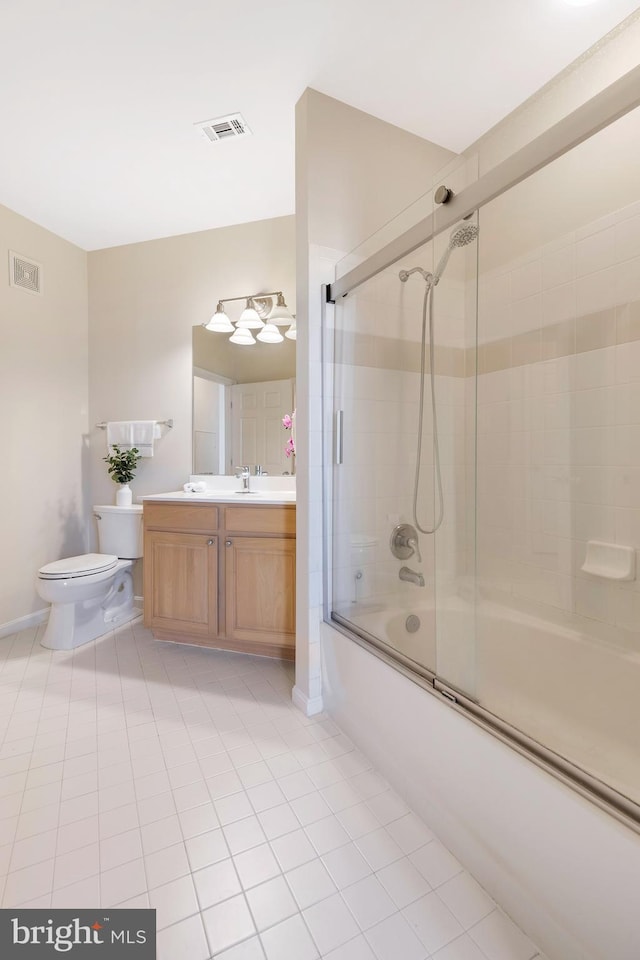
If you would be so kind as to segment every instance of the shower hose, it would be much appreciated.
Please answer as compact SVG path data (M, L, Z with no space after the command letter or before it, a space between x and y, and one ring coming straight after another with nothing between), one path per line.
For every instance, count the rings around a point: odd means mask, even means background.
M413 518L415 526L423 534L434 534L442 524L444 516L444 507L439 444L435 384L433 300L435 284L430 279L426 285L422 310L422 325L421 348L419 414L418 426L416 460L413 500ZM429 351L431 399L433 432L433 446L436 474L438 506L432 527L422 526L418 518L418 495L420 478L424 411L424 393L426 348L427 316L429 329Z

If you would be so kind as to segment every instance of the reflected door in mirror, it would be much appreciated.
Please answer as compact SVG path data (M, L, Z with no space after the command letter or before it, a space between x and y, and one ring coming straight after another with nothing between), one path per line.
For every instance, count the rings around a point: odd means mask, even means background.
M292 460L286 457L285 451L288 435L282 424L282 418L293 411L294 403L294 380L284 380L253 383L235 384L231 387L232 401L231 418L232 432L233 466L246 465L252 466L259 465L270 475L279 475L294 472Z

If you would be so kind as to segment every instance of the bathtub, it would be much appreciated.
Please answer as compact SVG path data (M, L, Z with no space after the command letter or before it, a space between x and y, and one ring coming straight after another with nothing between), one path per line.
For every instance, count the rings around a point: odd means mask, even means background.
M329 623L322 624L323 699L327 711L460 860L552 960L637 960L640 931L637 891L640 880L640 835L447 704ZM621 720L608 716L607 703L635 687L635 703L640 689L637 658L630 653L615 660L588 637L523 612L483 600L478 606L472 637L474 696L522 727L527 725L559 750L592 769L607 762L607 752L625 752L638 727L632 696ZM468 622L474 608L460 598L449 598L446 611L431 608L349 611L364 632L378 632L408 656L428 656L448 669L455 668L455 623ZM612 769L607 778L629 792L635 788L633 768L624 757L616 779ZM583 720L564 732L573 699L590 701ZM402 627L409 612L421 618L421 627L411 635ZM577 666L578 652L601 677L598 683ZM438 617L438 650L427 627Z
M570 624L549 620L526 610L483 598L475 605L458 596L450 596L437 605L383 608L352 614L351 621L364 632L380 639L389 653L398 652L401 656L434 674L449 687L459 691L485 709L640 805L640 764L638 760L638 740L640 728L640 653L632 650L614 649Z

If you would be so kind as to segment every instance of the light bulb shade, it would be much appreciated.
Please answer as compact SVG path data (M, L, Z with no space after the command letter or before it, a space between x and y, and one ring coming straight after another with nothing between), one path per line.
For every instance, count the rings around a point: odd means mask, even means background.
M246 306L236 324L237 328L249 330L254 329L262 329L264 325L257 312L254 307L252 298L248 298L246 302Z
M293 318L293 322L289 328L285 333L285 337L292 340L296 340L297 336L296 331L296 320L297 319Z
M229 339L232 343L245 346L254 345L256 342L249 329L243 328L235 330L233 334Z
M269 343L275 343L282 342L284 338L277 328L270 320L264 325L264 328L257 335L257 339L262 342Z
M215 332L229 333L234 331L234 327L225 311L221 302L219 302L217 306L214 314L205 326L205 329Z
M269 323L279 326L289 326L293 320L291 313L289 312L282 293L278 293L276 303L269 316Z

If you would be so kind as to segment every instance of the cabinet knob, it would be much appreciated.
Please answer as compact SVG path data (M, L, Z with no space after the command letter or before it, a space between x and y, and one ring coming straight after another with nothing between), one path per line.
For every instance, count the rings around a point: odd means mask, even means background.
M226 546L231 546L232 544L232 540L226 540Z
M206 544L210 546L215 544L215 539L209 539Z

